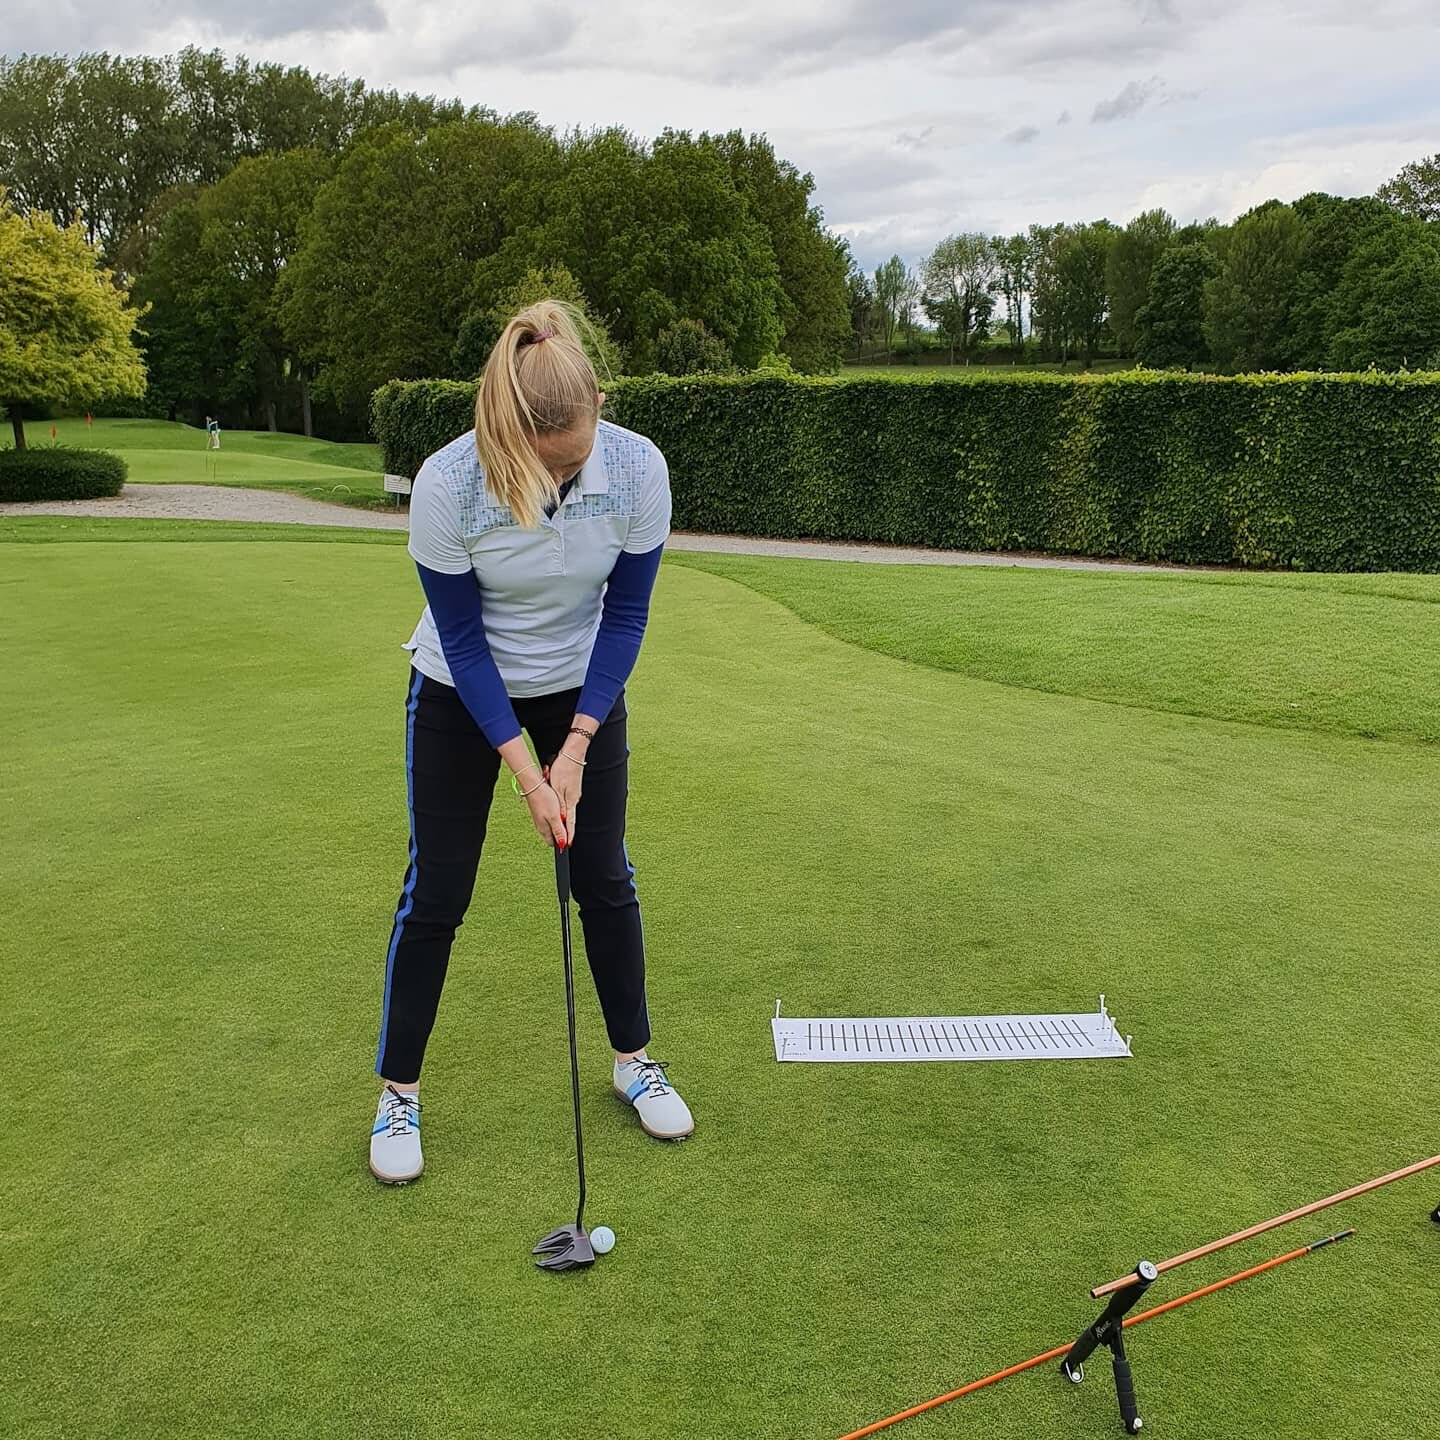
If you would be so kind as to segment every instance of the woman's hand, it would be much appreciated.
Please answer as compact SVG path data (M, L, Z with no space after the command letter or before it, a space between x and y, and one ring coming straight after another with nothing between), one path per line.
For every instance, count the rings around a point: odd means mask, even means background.
M577 737L572 736L553 761L547 773L550 785L559 799L562 816L573 829L574 818L580 802L583 782L583 756L571 752L578 749Z
M548 781L540 781L525 797L537 833L548 843L565 850L570 845L570 829L567 823L559 795Z

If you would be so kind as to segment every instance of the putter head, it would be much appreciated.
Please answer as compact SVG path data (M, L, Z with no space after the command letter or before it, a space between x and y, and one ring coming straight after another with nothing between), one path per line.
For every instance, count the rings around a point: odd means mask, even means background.
M538 1257L535 1262L537 1267L549 1270L562 1271L592 1264L596 1258L587 1232L578 1225L567 1225L551 1232L541 1239L531 1252Z

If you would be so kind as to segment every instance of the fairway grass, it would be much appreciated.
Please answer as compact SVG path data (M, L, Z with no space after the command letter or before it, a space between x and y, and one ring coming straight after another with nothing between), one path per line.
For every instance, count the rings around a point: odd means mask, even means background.
M36 421L27 425L27 438L32 448L49 445L52 422L60 445L111 450L127 459L131 484L190 483L277 490L364 508L378 508L394 502L384 491L379 447L371 444L344 444L279 432L224 430L219 451L209 450L205 430L175 422L137 419L97 419L91 424L72 418L54 422Z
M459 939L424 1081L427 1175L408 1189L381 1189L365 1170L384 951L406 857L402 641L421 606L412 566L395 542L302 544L293 538L73 543L34 518L0 549L0 595L25 623L13 630L0 810L8 918L0 946L13 1078L0 1153L0 1311L9 1323L0 1434L34 1437L336 1436L824 1440L1072 1337L1095 1315L1088 1285L1436 1151L1434 918L1440 901L1440 749L1424 740L1434 681L1414 673L1416 596L1305 585L1272 594L1262 576L1189 597L1189 621L1166 626L1153 578L967 570L905 602L916 574L760 561L732 579L712 560L665 565L631 698L632 853L645 910L657 1054L697 1111L697 1137L678 1148L650 1142L610 1092L603 1030L587 983L579 1005L592 1222L616 1229L617 1249L585 1274L536 1275L528 1247L574 1205L564 1013L552 871L513 798L499 794L475 905ZM1130 1343L1147 1434L1209 1440L1425 1437L1440 1369L1439 1179L1420 1177L1161 1279L1155 1302L1351 1223L1359 1238L1142 1328ZM767 1024L778 996L789 1013L975 1013L1088 1009L1103 988L1136 1058L1088 1065L777 1066ZM905 1424L896 1436L1059 1440L1117 1433L1107 1365L1076 1391L1047 1367ZM1381 699L1354 685L1303 729L1244 690L1267 670L1330 685L1316 636L1367 634ZM948 605L954 642L929 617Z

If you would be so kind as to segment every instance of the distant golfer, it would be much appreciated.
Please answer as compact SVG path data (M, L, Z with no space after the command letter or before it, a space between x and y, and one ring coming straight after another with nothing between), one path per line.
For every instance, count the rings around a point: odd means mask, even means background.
M409 545L428 604L406 648L413 653L407 704L407 771L410 819L409 863L387 953L377 1072L384 1082L371 1138L370 1169L382 1182L404 1182L422 1173L418 1084L456 930L469 908L492 798L503 761L540 837L568 849L590 967L615 1055L612 1084L653 1137L678 1140L693 1131L692 1113L645 1050L650 1039L641 915L625 845L628 755L624 688L640 648L672 511L666 461L650 440L599 419L604 397L582 345L574 311L549 300L522 310L506 327L484 368L474 427L425 461L414 481ZM503 933L489 941L503 955Z
M220 426L218 420L207 415L206 420L206 425L209 449L218 450L220 446Z

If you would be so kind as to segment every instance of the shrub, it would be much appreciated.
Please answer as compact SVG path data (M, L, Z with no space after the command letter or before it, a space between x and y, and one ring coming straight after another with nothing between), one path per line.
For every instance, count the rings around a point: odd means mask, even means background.
M655 362L657 370L671 376L681 376L702 373L726 373L734 370L732 357L723 340L711 334L701 322L693 319L680 319L660 330L655 342Z
M0 451L0 501L13 502L85 499L119 495L127 476L127 465L123 458L110 452L49 446L45 447Z
M612 387L608 415L655 440L669 458L677 528L736 534L1119 557L1139 560L1337 570L1440 570L1440 374L1262 375L1231 377L1142 372L1098 376L984 375L969 379L841 379L756 375L626 379ZM389 469L412 475L424 457L472 425L474 385L397 381L375 396L375 426Z

